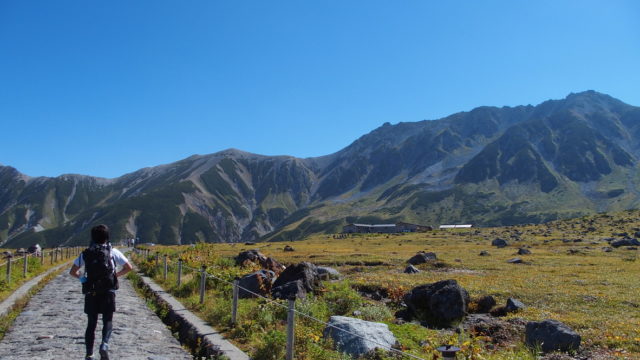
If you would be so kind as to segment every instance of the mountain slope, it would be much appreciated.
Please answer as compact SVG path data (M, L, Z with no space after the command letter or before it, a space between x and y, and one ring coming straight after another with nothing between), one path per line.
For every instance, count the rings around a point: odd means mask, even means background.
M607 95L588 91L534 106L502 107L482 107L438 120L383 125L336 153L318 158L266 157L232 149L205 156L196 155L174 163L139 170L115 179L104 179L78 175L65 175L55 178L30 178L9 167L0 166L0 240L7 246L24 246L34 241L45 245L86 243L88 227L99 222L110 224L116 238L139 237L140 241L170 244L219 241L290 240L314 232L339 231L343 224L353 221L405 221L428 224L465 222L480 225L494 225L544 221L602 211L635 208L640 201L638 163L640 152L640 108L625 104Z

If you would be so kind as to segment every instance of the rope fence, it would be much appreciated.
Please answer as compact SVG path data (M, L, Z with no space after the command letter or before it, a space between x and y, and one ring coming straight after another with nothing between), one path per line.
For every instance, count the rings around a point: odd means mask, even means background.
M239 285L239 282L237 278L232 282L210 273L206 271L206 266L203 265L201 269L194 268L187 265L179 258L176 265L168 265L168 255L164 254L162 264L160 264L160 254L156 251L153 259L149 249L137 249L136 247L135 252L144 256L147 260L151 258L154 260L156 268L162 266L162 275L164 280L167 280L170 267L177 272L176 285L181 286L181 280L184 270L188 270L195 274L200 274L199 301L200 304L204 304L206 293L206 278L217 280L232 287L232 307L231 324L235 326L237 322L238 300L240 290L264 300L268 303L283 308L287 309L287 333L286 360L293 360L295 314L321 324L332 329L343 332L358 338L377 345L386 350L405 357L420 360L425 360L425 359L390 347L386 344L380 343L347 330L328 323L308 314L302 312L295 309L295 300L288 300L288 305L283 304Z
M7 284L10 284L12 279L12 274L14 274L14 264L22 260L23 264L22 269L22 277L26 279L29 268L29 258L39 258L41 266L45 264L45 253L48 253L48 257L50 258L50 264L52 265L60 260L66 260L72 257L78 256L83 248L79 247L66 247L64 248L56 248L48 250L42 250L39 252L30 253L26 251L15 255L10 255L5 257L6 261L0 264L0 268L5 267L5 280Z

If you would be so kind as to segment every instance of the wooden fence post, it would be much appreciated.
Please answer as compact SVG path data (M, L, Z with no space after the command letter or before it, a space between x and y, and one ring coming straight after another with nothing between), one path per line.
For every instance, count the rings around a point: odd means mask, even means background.
M159 264L159 254L157 251L155 254L155 265L158 266Z
M287 335L286 356L286 360L293 360L294 336L295 336L294 332L295 316L295 300L289 300L287 323Z
M23 263L23 277L26 278L27 276L28 258L28 253L26 253L24 254Z
M164 266L164 281L168 280L167 279L168 268L167 259L167 254L164 254L164 260L163 258Z
M180 287L181 285L182 267L182 259L179 259L178 261L177 278L177 286Z
M7 284L9 284L11 279L11 271L12 257L7 257L7 263L6 276L6 280Z
M202 265L201 269L201 273L200 292L200 304L203 304L204 302L205 291L206 275L206 266L204 265Z
M40 259L41 265L44 265L44 250L41 250L40 255Z
M231 323L234 327L235 326L237 321L237 313L238 301L239 293L238 284L239 282L237 277L233 282L233 295L232 312Z

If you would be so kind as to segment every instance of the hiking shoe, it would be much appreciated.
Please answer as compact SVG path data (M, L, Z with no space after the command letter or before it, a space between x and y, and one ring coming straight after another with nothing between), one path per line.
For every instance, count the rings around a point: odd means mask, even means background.
M95 360L95 359L92 353L91 355L87 355L85 356L85 360Z
M104 344L100 346L99 355L100 353L100 360L109 360L108 350L108 346L105 346Z

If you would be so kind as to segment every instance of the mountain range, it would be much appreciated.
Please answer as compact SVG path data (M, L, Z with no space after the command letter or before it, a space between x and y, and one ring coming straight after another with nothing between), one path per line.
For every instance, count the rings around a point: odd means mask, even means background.
M143 169L112 179L80 175L64 175L57 177L30 177L9 166L0 166L0 243L5 247L20 247L38 243L45 246L87 244L89 227L103 222L111 227L114 239L137 237L139 241L166 244L185 244L199 242L280 241L300 239L308 234L339 232L344 224L355 222L391 222L402 221L428 225L467 223L484 226L536 223L599 212L638 208L640 201L638 162L640 155L640 108L626 104L610 96L593 91L569 94L565 99L546 101L536 106L484 107L454 114L442 119L384 125L361 137L345 148L331 155L304 159L287 156L264 156L231 149L208 155L197 155L169 164Z

